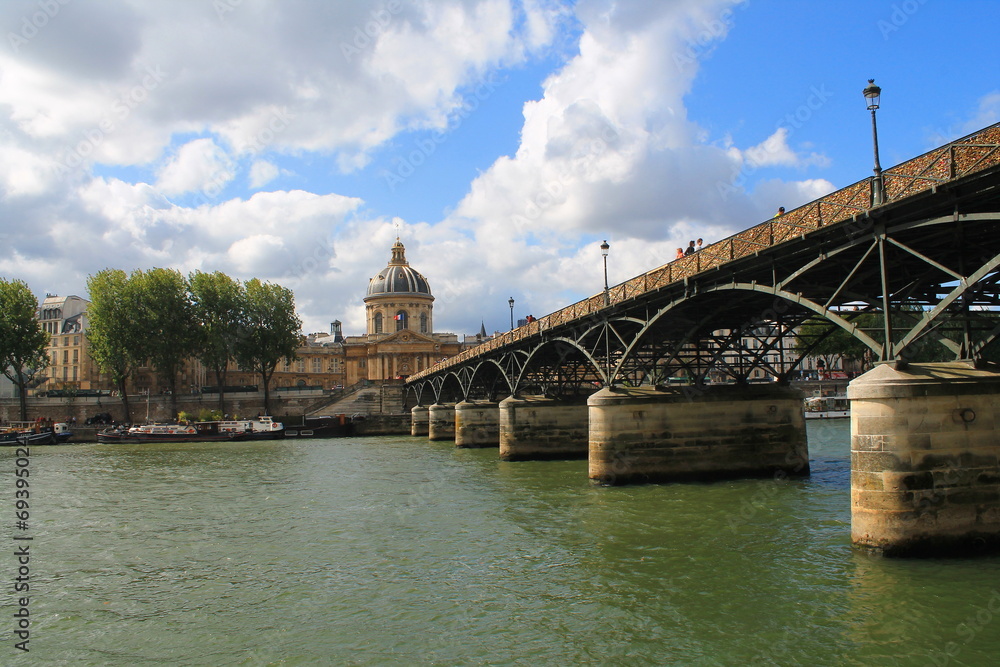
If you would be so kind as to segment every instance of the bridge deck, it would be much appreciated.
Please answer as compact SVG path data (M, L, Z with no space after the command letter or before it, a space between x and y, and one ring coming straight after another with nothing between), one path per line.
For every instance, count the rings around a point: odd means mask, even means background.
M905 200L934 192L941 185L1000 167L1000 123L999 123L883 171L885 202L877 207L872 206L872 177L862 180L713 244L691 255L678 259L610 288L609 293L610 306L606 306L604 292L577 302L450 358L411 376L408 381L417 381L463 363L480 355L504 348L545 331L640 297L646 294L749 257L819 229L853 222L873 209L897 204Z

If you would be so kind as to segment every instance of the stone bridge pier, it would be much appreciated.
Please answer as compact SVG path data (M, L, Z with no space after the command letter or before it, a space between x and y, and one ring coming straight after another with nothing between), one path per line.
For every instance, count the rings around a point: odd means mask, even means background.
M500 411L498 403L483 401L462 401L455 406L455 439L456 447L481 448L498 446L500 441Z
M585 397L573 399L557 399L540 396L510 396L499 403L500 449L500 458L507 461L527 460L586 458L588 450L588 409Z
M659 390L652 387L624 387L604 388L589 398L589 478L604 484L618 484L774 476L801 476L810 474L802 399L797 390L775 385L716 385Z
M411 436L429 436L429 410L428 406L418 405L411 408Z
M847 390L851 405L851 482L852 540L857 547L889 556L959 555L1000 550L1000 370L995 365L981 370L963 362L879 366L853 381Z
M455 440L455 403L436 403L428 406L428 439L432 441L451 440Z

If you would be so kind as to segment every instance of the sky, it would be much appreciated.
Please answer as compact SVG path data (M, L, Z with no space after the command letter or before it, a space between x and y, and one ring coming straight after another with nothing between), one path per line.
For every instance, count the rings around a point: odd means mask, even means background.
M369 280L386 265L397 236L412 267L427 277L435 298L434 330L461 334L508 329L512 296L515 319L543 315L603 290L602 240L610 244L606 270L612 285L661 265L695 237L709 244L872 174L872 120L861 92L871 77L883 90L877 118L881 164L884 169L1000 120L999 2L992 0L576 0L4 0L0 10L0 277L24 280L41 300L47 293L86 296L87 277L105 268L221 271L241 280L256 278L292 288L305 333L327 331L336 318L347 335L365 334L364 298Z

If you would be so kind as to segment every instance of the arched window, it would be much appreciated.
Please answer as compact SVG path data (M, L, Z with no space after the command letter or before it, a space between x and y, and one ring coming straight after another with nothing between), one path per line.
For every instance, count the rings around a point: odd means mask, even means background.
M383 329L383 318L381 313L376 313L374 319L374 333L382 333Z
M405 311L401 310L396 313L394 317L396 325L396 331L400 331L407 328L407 315Z
M428 333L428 322L427 313L421 313L420 318L420 333Z

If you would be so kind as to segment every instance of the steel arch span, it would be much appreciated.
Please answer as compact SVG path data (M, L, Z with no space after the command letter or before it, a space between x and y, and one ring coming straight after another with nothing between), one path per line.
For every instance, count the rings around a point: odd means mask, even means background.
M983 360L1000 335L1000 123L885 171L886 202L873 207L869 178L705 248L694 255L660 267L487 342L407 379L418 398L429 389L437 400L443 396L496 398L501 393L531 392L556 396L582 393L611 384L661 384L678 375L699 383L709 379L745 383L756 369L785 380L807 354L835 332L842 331L860 343L872 361L906 361L931 356L936 360Z

